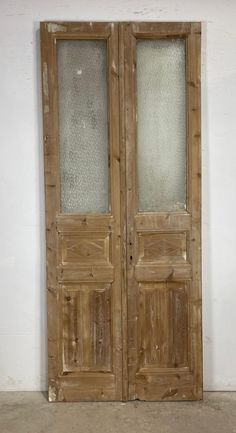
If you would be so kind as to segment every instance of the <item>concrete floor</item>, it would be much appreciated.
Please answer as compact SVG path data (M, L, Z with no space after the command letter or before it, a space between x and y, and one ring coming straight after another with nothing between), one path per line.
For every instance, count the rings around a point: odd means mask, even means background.
M229 433L236 433L236 393L205 393L203 402L177 402L149 403L145 402L113 403L48 403L45 394L38 392L0 392L0 433L130 433Z

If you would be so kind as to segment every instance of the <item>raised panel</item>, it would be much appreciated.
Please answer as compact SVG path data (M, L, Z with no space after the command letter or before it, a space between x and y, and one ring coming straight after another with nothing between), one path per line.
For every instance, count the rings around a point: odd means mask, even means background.
M73 284L62 287L62 322L63 326L62 331L63 351L63 373L82 371L107 371L111 371L111 288L109 284Z
M110 239L108 233L87 233L85 235L81 234L74 234L61 236L60 240L61 250L61 261L63 265L70 264L78 264L90 263L98 264L96 263L106 264L110 262Z
M69 282L77 281L78 282L114 282L114 266L108 266L99 265L95 266L92 264L90 265L79 266L69 267L59 267L57 273L57 277L60 282L64 281Z
M159 281L175 281L192 280L192 266L186 263L180 264L152 264L146 263L144 264L137 264L135 267L135 276L138 282L144 281L142 282L148 281L152 282Z
M139 284L139 327L138 331L139 341L139 363L140 369L145 368L157 369L162 368L180 368L188 366L188 295L186 283L166 282L160 283L147 283Z
M139 250L139 254L138 261L142 263L143 262L185 262L186 260L187 246L186 233L140 233L138 237Z

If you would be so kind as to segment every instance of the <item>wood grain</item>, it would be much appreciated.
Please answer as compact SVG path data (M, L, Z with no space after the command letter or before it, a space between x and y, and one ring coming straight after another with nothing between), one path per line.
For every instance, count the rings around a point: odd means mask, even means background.
M48 297L49 401L90 400L118 400L122 398L122 363L121 304L120 211L119 109L118 54L118 25L111 23L41 23L42 68L45 147L45 171L47 238L47 273ZM62 214L60 210L60 174L59 170L57 68L57 39L106 39L108 58L107 66L108 88L109 150L109 179L110 213L106 215L98 214Z
M90 262L96 264L109 264L111 260L111 246L110 237L105 231L104 233L100 232L91 232L86 234L81 233L59 236L59 247L62 265L66 265L72 264L77 265Z
M169 399L173 400L198 399L202 398L201 319L200 236L200 60L200 23L129 23L123 24L125 61L125 96L125 115L127 204L127 280L128 302L128 365L129 399L158 400ZM136 167L136 117L136 42L137 38L184 38L186 42L187 127L187 209L183 212L138 212L138 191Z
M191 360L190 367L194 375L194 395L196 399L201 399L203 394L202 375L202 314L201 301L202 297L201 290L201 144L201 84L201 23L193 23L191 26L191 32L187 39L187 80L188 128L188 158L189 162L188 169L188 203L189 211L192 216L192 221L190 238L191 240L189 254L192 265L193 277L190 295L190 321L189 325L191 330L190 346Z
M121 276L122 304L122 397L123 401L128 401L128 341L127 336L128 328L127 317L128 313L127 294L127 193L126 170L126 149L125 108L126 110L125 101L124 72L125 64L124 28L124 25L119 25L119 105L120 115L119 119L120 137L120 192L121 214Z
M41 22L42 90L43 99L47 262L48 319L48 363L49 401L155 400L194 400L202 398L201 278L201 189L200 136L200 63L201 23L131 23ZM109 163L109 214L62 214L60 210L60 184L58 127L57 39L103 39L107 41L107 48ZM187 207L185 211L173 212L139 212L136 161L137 154L136 59L136 40L140 38L183 38L186 42L187 134Z
M56 400L57 387L56 382L58 376L59 356L60 358L59 347L59 292L57 281L57 246L56 225L55 216L58 209L58 151L56 137L57 136L56 129L57 126L55 116L56 112L55 91L54 58L54 47L52 37L48 32L45 24L41 22L41 47L42 69L42 91L43 105L44 145L44 171L45 183L46 233L47 279L47 312L48 334L48 370L49 392L49 400Z
M164 262L177 263L181 263L186 262L187 256L187 239L186 232L174 233L165 232L159 233L153 233L140 233L138 236L138 249L139 253L138 260L139 263L145 263L154 261L159 263Z
M63 329L63 374L75 371L111 371L111 286L102 284L72 284L74 285L63 286L63 314L62 319L64 324Z
M148 367L158 373L158 368L179 368L188 366L188 293L186 283L167 282L163 283L145 283L139 284L139 324L138 336L139 342L139 370L145 368L148 372Z

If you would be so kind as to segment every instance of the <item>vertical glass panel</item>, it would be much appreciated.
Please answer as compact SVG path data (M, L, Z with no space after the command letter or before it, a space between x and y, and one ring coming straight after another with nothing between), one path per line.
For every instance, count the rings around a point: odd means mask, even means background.
M60 165L61 189L61 211L67 213L88 213L92 212L103 213L108 212L108 126L107 103L107 91L106 68L107 64L106 53L106 41L86 40L60 40L58 44L57 52L58 62L59 121Z
M180 39L161 39L157 40L138 40L137 45L137 143L139 206L139 211L174 211L186 208L186 104L185 99L186 95L185 88L185 41Z

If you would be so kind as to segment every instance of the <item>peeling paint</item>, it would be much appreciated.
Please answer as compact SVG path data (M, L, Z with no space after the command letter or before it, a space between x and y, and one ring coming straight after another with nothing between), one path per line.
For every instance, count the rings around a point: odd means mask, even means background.
M52 402L56 401L57 391L56 393L56 388L52 386L49 386L48 394L48 398L50 402Z
M54 23L48 23L47 26L48 32L52 33L59 32L66 32L66 27L62 25Z
M48 113L49 111L49 107L50 106L46 105L44 107L44 113Z
M48 71L47 64L45 61L43 64L43 90L44 96L48 97L49 93L48 88Z

